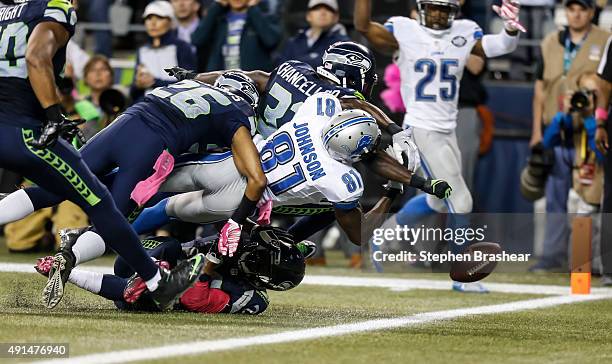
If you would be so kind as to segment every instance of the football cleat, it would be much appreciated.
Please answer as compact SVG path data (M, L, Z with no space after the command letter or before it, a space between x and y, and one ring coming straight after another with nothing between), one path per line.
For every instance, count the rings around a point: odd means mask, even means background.
M149 293L150 297L158 308L163 311L171 308L180 295L195 283L200 275L203 267L206 261L203 254L198 254L192 258L181 262L171 271L164 268L160 268L161 279L156 290ZM146 282L136 274L129 279L124 292L124 298L126 302L133 303L137 301L143 293L147 291Z
M467 293L481 293L479 294L489 293L489 290L480 283L478 282L465 283L454 281L452 287L453 290L458 292Z
M70 274L75 265L76 258L70 249L62 249L54 256L48 276L48 281L43 290L43 301L47 308L50 309L54 308L62 300L64 293L64 288Z
M297 248L301 251L304 257L304 259L306 259L310 258L315 255L317 251L317 247L315 243L307 240L304 240L296 244Z

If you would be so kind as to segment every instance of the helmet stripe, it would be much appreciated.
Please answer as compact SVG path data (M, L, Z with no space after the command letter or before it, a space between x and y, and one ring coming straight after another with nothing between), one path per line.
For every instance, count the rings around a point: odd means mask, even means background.
M353 125L370 122L375 122L374 118L368 117L356 117L358 118L353 118L345 121L326 132L323 136L323 142L324 146L327 146L328 142L336 135L343 130Z

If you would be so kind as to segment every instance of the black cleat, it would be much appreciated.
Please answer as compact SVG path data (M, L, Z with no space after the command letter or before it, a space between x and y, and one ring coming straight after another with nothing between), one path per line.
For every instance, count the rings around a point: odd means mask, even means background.
M161 279L158 284L158 288L154 291L149 293L149 295L157 307L163 311L172 307L177 299L189 288L195 283L200 275L206 260L203 254L198 254L191 259L180 262L172 271L162 268L160 268ZM129 280L124 292L124 299L129 303L134 303L146 290L146 284L144 280L135 274Z
M64 287L73 268L74 268L76 259L71 250L63 249L54 256L51 268L49 272L48 281L43 290L43 301L48 309L53 309L61 300L64 293Z
M85 228L71 229L64 229L59 232L61 242L60 247L60 251L54 256L51 264L51 268L48 273L48 281L43 291L43 300L47 308L52 309L61 301L64 293L64 288L70 274L76 263L76 258L72 249L78 238L80 236L87 231L91 230L91 226Z

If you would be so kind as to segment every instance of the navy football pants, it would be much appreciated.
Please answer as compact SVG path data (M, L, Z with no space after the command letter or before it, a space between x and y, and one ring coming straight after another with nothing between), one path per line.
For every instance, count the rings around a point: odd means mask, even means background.
M141 277L147 280L153 277L159 269L152 262L141 245L136 234L115 205L108 191L91 172L81 158L80 154L68 143L60 139L53 147L39 150L30 146L28 142L38 137L39 130L26 129L0 124L0 167L17 172L46 190L53 196L61 196L61 201L68 199L82 208L89 216L95 228L109 246L128 261Z

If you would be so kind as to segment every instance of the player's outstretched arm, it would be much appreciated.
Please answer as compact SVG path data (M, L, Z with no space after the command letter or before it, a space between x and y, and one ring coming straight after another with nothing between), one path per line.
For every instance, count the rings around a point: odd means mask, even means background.
M30 83L42 107L46 109L54 105L59 105L60 101L56 90L53 66L53 58L58 50L67 44L70 34L61 24L52 22L42 22L37 25L33 31L28 41L26 56L28 75Z
M391 32L385 28L382 24L371 21L371 0L356 0L354 11L354 25L356 30L363 34L373 47L379 51L384 53L391 54L399 48L397 41Z
M195 79L210 85L213 85L218 78L226 71L214 71L197 74L196 72L178 67L171 67L173 68L164 69L169 76L174 77L179 81L190 79ZM264 93L266 88L267 83L270 77L270 73L259 70L252 71L243 72L254 81L260 94Z

